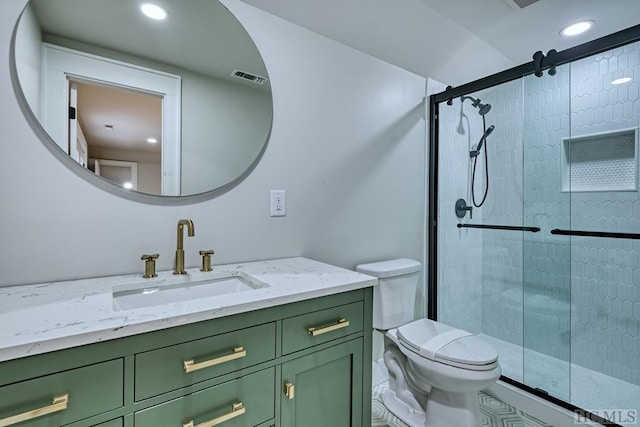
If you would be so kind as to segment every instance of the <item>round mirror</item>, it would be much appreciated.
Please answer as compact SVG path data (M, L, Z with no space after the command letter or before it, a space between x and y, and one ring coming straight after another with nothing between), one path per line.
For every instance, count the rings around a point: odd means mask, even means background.
M17 90L38 128L45 131L42 139L60 159L82 176L102 187L129 198L145 194L168 196L214 195L233 186L247 175L257 163L265 149L271 127L273 112L270 82L261 56L251 38L232 14L216 0L30 0L16 26L13 49Z

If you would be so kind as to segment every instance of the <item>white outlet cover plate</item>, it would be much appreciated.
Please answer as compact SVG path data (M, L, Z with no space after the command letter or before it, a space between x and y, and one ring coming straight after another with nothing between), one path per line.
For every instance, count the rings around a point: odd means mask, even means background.
M286 216L286 190L271 190L270 195L270 213L271 217L279 217Z

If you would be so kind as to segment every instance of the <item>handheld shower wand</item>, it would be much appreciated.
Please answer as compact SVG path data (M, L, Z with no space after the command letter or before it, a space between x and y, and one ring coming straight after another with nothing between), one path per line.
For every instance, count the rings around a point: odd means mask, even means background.
M484 132L478 143L474 149L469 151L470 157L473 163L471 175L471 196L474 207L481 207L487 199L489 188L489 162L488 153L486 145L488 136L495 130L494 124L486 128L486 114L492 109L490 104L483 104L479 98L475 98L471 96L462 96L460 99L461 104L460 109L460 119L457 130L458 134L464 134L464 127L462 122L463 118L469 119L462 111L464 101L469 100L474 108L478 109L478 113L482 118L483 128ZM479 203L476 201L475 188L475 183L477 162L483 146L485 146L484 155L484 161L485 183L482 198Z
M490 125L485 131L477 145L475 150L471 150L470 153L470 157L473 158L477 157L479 155L484 142L486 142L486 138L492 133L495 128L495 126L494 125Z

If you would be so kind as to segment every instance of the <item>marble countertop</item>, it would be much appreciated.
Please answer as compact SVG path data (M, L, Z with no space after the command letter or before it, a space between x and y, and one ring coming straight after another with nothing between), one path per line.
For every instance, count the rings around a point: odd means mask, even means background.
M108 340L279 305L377 285L376 278L304 258L291 258L214 266L212 273L201 273L198 268L187 269L188 276L173 276L171 271L159 272L156 279L144 279L138 274L0 288L0 361L8 360ZM131 309L123 309L114 299L114 292L144 283L153 288L174 281L179 277L194 281L212 278L221 275L246 275L268 286L247 291L190 299Z

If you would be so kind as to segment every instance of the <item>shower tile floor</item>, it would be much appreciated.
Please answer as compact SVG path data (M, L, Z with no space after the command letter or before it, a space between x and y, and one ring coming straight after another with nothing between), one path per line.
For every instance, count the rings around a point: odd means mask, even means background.
M605 409L615 409L636 410L640 414L640 386L614 378L592 370L550 357L550 356L529 350L524 355L522 347L480 333L480 336L498 350L500 362L504 375L523 383L523 373L527 385L544 390L551 394L566 400L579 407L592 410ZM621 424L625 426L637 426L635 425Z
M478 398L479 399L482 427L553 427L505 403L488 393L480 392ZM381 394L388 386L388 382L384 382L374 387L373 391L372 410L372 427L408 427L406 424L395 417L385 408L380 398Z

